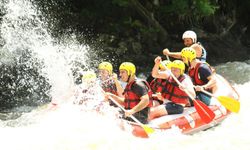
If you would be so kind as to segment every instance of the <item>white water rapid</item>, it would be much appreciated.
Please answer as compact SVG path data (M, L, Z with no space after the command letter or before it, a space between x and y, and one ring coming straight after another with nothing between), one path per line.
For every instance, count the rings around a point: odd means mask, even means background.
M39 73L47 79L51 86L51 90L47 92L60 104L58 110L48 111L45 106L23 114L19 117L15 119L0 120L0 149L5 150L104 150L173 150L177 149L194 150L236 150L234 149L246 150L250 150L250 130L248 129L250 125L249 117L250 111L250 94L248 93L250 88L250 60L247 62L230 62L216 66L217 70L221 74L231 82L240 95L241 109L239 113L230 116L217 127L191 135L182 135L177 128L166 132L158 133L148 139L136 138L129 131L129 126L126 132L120 129L117 117L117 110L105 105L97 106L101 109L98 113L93 109L96 104L83 106L77 106L72 104L69 99L74 89L74 78L71 70L80 67L76 62L88 66L86 63L88 59L85 55L89 52L89 47L85 45L81 45L72 37L59 42L52 38L47 30L46 25L40 18L34 6L27 0L7 0L0 3L0 8L4 10L5 15L3 16L0 29L2 38L0 42L3 45L0 50L1 61L5 63L11 63L13 58L18 56L18 52L28 48L34 61L39 60L43 62L42 66ZM97 103L101 98L98 90L96 95Z

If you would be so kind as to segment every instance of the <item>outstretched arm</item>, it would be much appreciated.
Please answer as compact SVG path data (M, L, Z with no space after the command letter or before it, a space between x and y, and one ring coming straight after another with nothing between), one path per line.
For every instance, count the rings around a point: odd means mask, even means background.
M169 56L177 59L181 59L181 52L170 52L169 49L168 50L167 48L163 50L163 55Z
M159 71L159 66L161 62L161 56L160 58L159 56L155 58L155 64L152 70L152 75L155 79L156 78L166 79L169 75L163 72Z

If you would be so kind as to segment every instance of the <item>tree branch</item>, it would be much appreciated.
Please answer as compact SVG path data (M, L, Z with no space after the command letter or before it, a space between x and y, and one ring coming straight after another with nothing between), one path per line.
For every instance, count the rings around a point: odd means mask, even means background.
M151 25L159 30L159 35L161 36L161 40L165 41L168 37L168 33L166 31L159 23L154 17L154 16L153 12L148 11L140 2L137 1L139 0L129 0L131 5L145 20Z

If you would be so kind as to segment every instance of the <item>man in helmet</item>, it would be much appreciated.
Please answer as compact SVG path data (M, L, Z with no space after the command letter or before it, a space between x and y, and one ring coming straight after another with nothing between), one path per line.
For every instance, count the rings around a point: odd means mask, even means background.
M122 97L123 89L119 81L118 82L117 74L113 73L113 67L111 63L107 62L101 62L98 67L100 80L100 84L102 88L105 92L109 92Z
M208 104L209 106L211 97L201 92L202 89L212 92L216 90L216 80L214 74L213 76L213 71L211 67L208 64L197 59L196 58L196 51L191 47L185 47L187 48L183 48L181 52L181 57L183 61L188 67L188 73L192 80L195 87L197 98L204 102L207 106Z
M122 81L127 82L127 84L124 90L123 97L120 97L110 93L106 93L106 99L108 99L108 97L111 97L119 103L123 104L126 110L124 115L125 119L132 121L134 121L129 118L129 116L133 115L139 120L143 123L147 123L149 108L152 104L152 92L149 85L146 80L138 79L136 76L136 69L134 64L130 62L124 62L120 65L119 69L120 75Z
M155 60L155 64L152 71L152 76L156 78L160 78L168 80L169 83L166 86L167 91L164 91L164 98L168 101L163 104L156 107L151 108L149 116L149 120L165 115L175 114L179 114L183 112L185 106L190 106L189 97L187 93L185 92L187 92L194 97L195 97L195 93L191 79L186 75L184 73L185 68L185 64L182 61L178 60L174 60L171 64L171 70L172 74L176 77L181 84L182 85L178 85L175 81L173 77L168 73L160 72L158 68L161 62L161 57L157 56Z
M184 32L182 37L184 44L186 47L190 47L193 46L193 47L196 51L196 58L204 62L206 61L206 59L207 53L205 49L201 44L200 42L197 42L197 36L195 32L190 30ZM163 50L163 54L165 55L179 59L181 59L181 53L179 52L170 52L167 48Z
M166 88L166 87L169 82L165 79L158 78L154 78L150 83L150 87L151 87L153 94L154 92L153 97L153 105L154 107L159 105L163 103L164 99L162 94L164 94L167 89ZM171 61L169 60L164 60L159 66L159 71L162 72L168 73L167 68L170 69L171 67Z

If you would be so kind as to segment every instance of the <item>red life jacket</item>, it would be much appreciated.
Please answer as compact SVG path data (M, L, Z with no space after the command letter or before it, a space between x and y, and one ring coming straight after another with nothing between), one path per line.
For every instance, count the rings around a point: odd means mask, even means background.
M204 63L201 62L197 63L195 67L189 70L189 75L193 81L193 84L196 85L202 85L207 84L205 82L200 79L199 73L198 69L199 70L201 64L202 64Z
M167 88L167 92L164 93L164 98L165 98L172 101L173 102L178 104L182 104L186 105L189 104L189 99L188 95L184 91L179 88L179 86L171 76L168 79L169 83L166 88ZM182 75L178 78L179 82L182 82L186 77L183 75Z
M131 90L133 85L137 83L139 81L137 80L134 81L129 83L128 83L125 88L123 95L125 96L125 100L124 103L125 109L131 109L137 105L141 100L139 96ZM151 107L153 103L152 102L152 91L148 83L144 80L139 80L141 81L145 83L148 89L149 101L149 105L146 107Z
M113 80L109 80L111 81L106 81L105 83L101 83L101 85L102 89L106 92L109 92L113 94L118 95L116 86Z
M161 93L166 90L166 86L168 82L169 84L168 80L164 79L157 78L153 80L152 80L150 84L150 86L154 94L155 93L160 92Z

